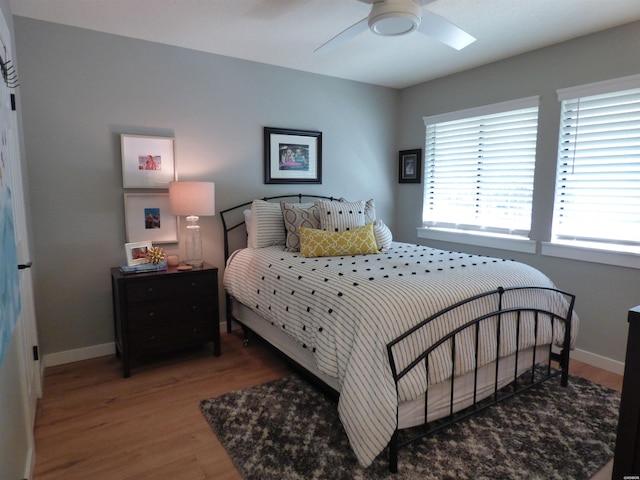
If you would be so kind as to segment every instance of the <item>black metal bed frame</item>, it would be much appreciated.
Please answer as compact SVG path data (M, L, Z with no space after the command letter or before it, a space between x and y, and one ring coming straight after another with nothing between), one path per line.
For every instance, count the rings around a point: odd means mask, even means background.
M576 296L550 287L524 287L499 288L464 300L444 309L421 322L386 345L397 393L400 380L424 362L427 388L424 394L424 413L425 423L417 429L420 431L404 439L400 439L400 430L396 428L389 445L389 468L391 472L397 472L399 450L425 436L430 435L481 411L555 377L561 375L561 386L566 387L568 383L569 355L571 344L571 324ZM433 322L442 317L465 307L472 303L492 296L496 296L496 310L469 321L437 340L426 350L415 358L405 367L399 370L394 349L419 334ZM534 344L538 345L538 326L540 321L547 320L551 325L551 336L554 337L558 322L564 325L563 347L559 353L554 352L549 344L549 357L544 369L536 368L537 363L534 349L531 365L527 375L518 375L518 362L521 351L519 343L522 320L526 313L534 318ZM449 415L433 422L428 422L428 396L429 362L431 354L439 347L449 341L451 357L450 398ZM473 399L472 406L458 412L453 412L454 400L456 361L456 341L459 335L471 330L475 344L475 357ZM480 326L484 322L492 322L496 325L495 380L492 396L478 402L477 395L478 363ZM562 314L534 307L517 307L503 308L503 296L508 292L525 290L545 291L563 296L567 301L566 313ZM505 387L498 389L498 373L500 362L501 334L502 320L505 316L516 320L516 337L515 364L513 370L513 380ZM552 361L558 362L560 368L552 369Z
M520 287L499 288L469 298L448 307L424 320L387 344L387 353L397 392L399 381L422 363L425 367L427 389L424 393L424 424L407 430L407 436L397 427L389 444L389 471L397 473L399 450L425 436L430 435L481 411L555 377L561 376L561 385L566 387L568 383L569 355L571 344L571 324L576 296L551 287L527 286ZM473 399L472 405L460 411L454 412L454 394L456 375L450 377L450 399L449 416L428 423L429 358L438 347L448 342L450 346L452 371L455 372L456 343L458 336L471 330L475 340L475 356ZM498 371L501 359L499 355L502 321L505 317L516 319L516 337L519 341L522 318L526 314L534 318L534 341L538 344L538 323L543 320L551 322L553 339L558 322L564 325L563 345L560 352L554 352L551 344L545 368L536 367L535 349L530 367L525 375L518 375L518 362L521 351L516 340L515 361L513 379L506 387L498 388ZM450 315L474 302L492 297L496 297L494 311L468 321L453 331L433 342L430 347L411 361L399 370L396 348L416 335L421 335L427 326L444 315ZM478 355L480 325L484 322L494 322L496 326L495 382L492 395L484 400L477 399ZM517 290L544 290L564 297L567 305L565 314L528 306L503 308L503 298L505 294ZM231 223L227 217L251 205L252 201L220 211L224 232L225 266L230 254L229 233L245 224L244 216ZM335 200L334 197L317 195L295 194L260 198L266 201L297 198L299 204L305 199L322 199ZM227 321L227 332L231 332L232 320L238 322L247 335L247 327L233 316L230 295L225 292ZM558 362L558 368L552 368L552 362Z
M230 250L229 233L246 224L242 213L244 209L252 205L253 200L242 204L219 211L222 221L224 233L224 253L225 267L231 253ZM297 203L303 203L303 199L324 199L333 201L338 199L334 197L299 193L300 194L285 194L275 196L263 197L257 200L271 201L274 200L297 199ZM227 333L232 332L232 320L237 320L233 318L231 307L231 300L229 295L225 291L227 328ZM234 212L236 219L228 218L233 216ZM246 327L242 326L246 334Z

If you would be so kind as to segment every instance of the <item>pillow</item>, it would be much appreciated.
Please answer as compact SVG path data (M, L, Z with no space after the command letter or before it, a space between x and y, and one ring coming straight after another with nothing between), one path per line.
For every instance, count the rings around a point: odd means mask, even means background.
M360 227L366 224L364 212L365 202L361 201L357 202L348 202L317 200L316 204L319 210L320 220L320 228L325 231L338 232L347 231L356 227Z
M255 230L255 227L253 223L253 218L251 214L251 210L246 208L243 212L245 224L245 226L248 238L252 237L253 233L251 232ZM246 241L249 242L249 240Z
M248 246L251 248L261 248L274 245L285 245L285 235L284 224L281 209L278 203L269 202L261 200L254 200L251 209L251 220L252 228L250 227L248 231Z
M374 254L379 254L373 230L373 224L367 224L367 225L343 232L328 232L323 230L313 229L302 227L299 229L300 235L300 254L304 257L319 257L349 255Z
M365 223L373 223L376 219L376 215L375 210L374 201L375 200L371 199L365 202L364 212L365 218ZM340 198L339 201L346 202L347 200L343 198Z
M385 249L390 247L392 242L392 233L388 227L380 220L376 220L373 225L374 234L377 246L379 250Z
M287 203L281 200L280 204L286 232L285 247L285 251L292 252L298 252L300 249L299 227L303 227L315 229L320 229L320 218L318 209L314 203Z

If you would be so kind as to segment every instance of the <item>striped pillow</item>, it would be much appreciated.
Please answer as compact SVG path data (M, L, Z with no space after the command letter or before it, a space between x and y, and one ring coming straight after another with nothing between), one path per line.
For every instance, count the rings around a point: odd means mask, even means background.
M251 221L253 228L249 229L248 234L248 246L251 248L261 248L274 245L285 245L285 231L283 218L281 208L278 203L268 202L261 200L254 200L251 209Z
M376 220L373 224L374 233L377 246L379 250L386 249L390 247L392 242L392 233L388 227L380 220Z
M365 205L365 201L351 202L317 200L316 205L318 206L320 218L320 226L323 231L340 232L348 231L354 228L364 226L366 222L364 211Z

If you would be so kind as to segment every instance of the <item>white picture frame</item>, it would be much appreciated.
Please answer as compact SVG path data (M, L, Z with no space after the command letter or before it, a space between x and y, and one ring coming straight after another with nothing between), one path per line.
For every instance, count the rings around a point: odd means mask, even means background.
M152 246L152 241L141 241L139 242L133 242L125 244L125 249L127 261L127 266L133 266L140 265L149 263L148 257L148 253Z
M161 137L121 134L121 146L123 181L123 188L167 188L170 181L176 180L175 151L175 139L171 137Z
M148 239L155 244L178 243L178 217L170 214L169 193L124 193L126 242L136 242Z

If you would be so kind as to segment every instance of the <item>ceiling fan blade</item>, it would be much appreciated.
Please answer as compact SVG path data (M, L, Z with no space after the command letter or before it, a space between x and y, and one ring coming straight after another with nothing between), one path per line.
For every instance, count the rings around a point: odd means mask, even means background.
M354 24L335 36L321 46L314 50L314 53L324 53L332 50L368 29L368 17L366 17Z
M457 50L461 50L472 43L476 41L476 38L439 16L426 10L422 11L422 19L417 31L423 34L431 37Z

